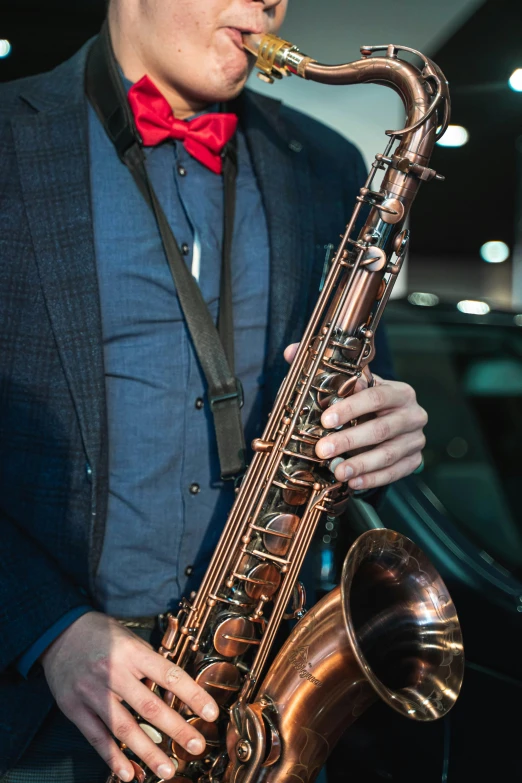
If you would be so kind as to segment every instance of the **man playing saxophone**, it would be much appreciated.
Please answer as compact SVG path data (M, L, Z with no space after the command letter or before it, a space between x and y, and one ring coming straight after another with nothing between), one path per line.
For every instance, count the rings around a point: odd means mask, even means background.
M59 69L0 87L3 207L1 312L0 515L2 523L0 704L10 723L0 729L0 780L6 783L53 780L62 783L92 783L105 780L108 765L122 780L132 780L134 772L116 740L124 743L162 779L172 779L175 770L169 758L135 722L130 707L195 756L203 749L201 733L146 688L144 678L160 684L207 721L217 718L216 702L186 674L152 649L149 620L167 611L200 580L234 497L232 487L220 480L219 456L205 380L180 307L157 224L84 93L87 45ZM172 120L195 120L207 128L208 116L237 113L240 119L219 124L219 133L235 132L237 165L231 280L233 302L235 371L244 389L242 416L247 442L259 432L286 368L291 360L316 294L324 261L323 245L342 229L366 174L360 153L336 133L305 115L243 89L254 62L243 50L242 33L277 32L284 19L288 0L109 0L108 28L123 88L133 98L136 117L147 103L146 123L178 135L144 144L147 171L167 220L214 321L218 318L223 247L224 197L220 150L195 154L203 143L195 135L192 147ZM413 472L421 462L426 416L409 385L393 380L384 336L377 333L376 384L330 407L321 422L331 432L317 443L317 456L331 458L358 451L335 466L335 477L359 491L382 487ZM370 414L374 416L353 429L346 425ZM150 105L159 107L159 119L150 118Z

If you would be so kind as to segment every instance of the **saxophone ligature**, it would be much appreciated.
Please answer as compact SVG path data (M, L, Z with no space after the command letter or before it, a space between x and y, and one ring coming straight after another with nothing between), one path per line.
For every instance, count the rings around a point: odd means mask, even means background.
M456 611L444 583L421 550L406 537L386 529L369 530L357 539L346 556L340 585L305 614L303 592L297 578L321 515L339 516L346 508L352 490L333 476L337 462L317 458L314 445L326 432L320 424L321 413L331 404L351 394L373 357L375 332L404 259L410 234L404 225L421 182L444 179L428 166L434 143L446 130L450 113L449 86L437 65L414 49L394 45L362 47L360 60L340 65L321 65L275 35L258 37L244 36L244 48L254 56L261 76L269 81L291 74L326 84L376 83L394 89L402 99L408 117L404 129L386 131L389 140L383 154L377 154L334 257L296 355L276 399L263 436L252 443L255 454L239 488L222 535L198 592L182 602L178 616L171 616L159 652L187 671L221 706L217 722L206 724L170 693L157 692L205 735L206 750L196 758L165 735L158 742L175 764L179 783L312 783L341 734L374 700L381 698L402 715L418 721L431 721L446 714L458 697L463 675L462 637ZM127 751L135 769L135 783L161 783L155 774ZM276 637L284 617L298 620L282 649L275 650ZM402 51L421 58L421 68L399 57ZM355 237L358 218L365 224Z

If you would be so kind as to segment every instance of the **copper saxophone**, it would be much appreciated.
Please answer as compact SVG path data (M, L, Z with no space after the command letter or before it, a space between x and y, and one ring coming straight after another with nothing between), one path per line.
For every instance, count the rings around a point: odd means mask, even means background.
M410 232L403 227L421 182L442 178L428 166L433 147L448 125L450 105L447 82L437 65L415 50L394 45L361 47L361 60L337 66L320 65L287 42L271 35L260 38L245 36L244 47L255 56L260 74L268 81L290 74L329 84L377 83L390 87L402 97L407 117L406 128L386 132L390 140L383 154L377 155L334 257L315 308L287 377L283 381L263 436L253 443L255 456L241 484L222 536L198 592L182 602L178 616L171 615L159 652L191 674L216 700L222 713L214 724L195 716L169 692L159 694L202 733L207 742L205 751L197 758L136 716L141 726L173 760L179 783L312 783L344 730L378 697L404 716L428 722L445 714L457 699L463 675L462 637L455 609L443 582L422 552L407 538L387 529L370 530L358 538L346 556L340 585L305 614L303 591L297 578L320 517L342 514L351 495L347 485L334 479L335 463L317 458L314 445L325 433L319 421L324 408L353 393L356 383L374 356L374 335L404 258ZM275 639L284 617L298 620L285 645L275 654ZM135 772L135 783L163 783L129 753ZM421 69L398 57L401 50L414 54L423 62ZM362 210L366 223L356 238L353 229ZM120 781L112 774L108 783Z

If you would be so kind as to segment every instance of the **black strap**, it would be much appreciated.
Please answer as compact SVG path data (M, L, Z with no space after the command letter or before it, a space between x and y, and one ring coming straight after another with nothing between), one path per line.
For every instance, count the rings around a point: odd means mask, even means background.
M243 403L242 384L234 375L234 348L233 329L231 255L235 208L235 186L237 167L236 143L229 143L223 162L225 209L218 332L198 285L184 261L176 241L147 174L143 149L126 96L112 48L108 27L106 22L90 50L86 70L86 92L121 160L129 169L144 198L154 213L177 294L193 344L208 385L208 395L214 419L222 478L234 478L245 469L245 448L240 409Z

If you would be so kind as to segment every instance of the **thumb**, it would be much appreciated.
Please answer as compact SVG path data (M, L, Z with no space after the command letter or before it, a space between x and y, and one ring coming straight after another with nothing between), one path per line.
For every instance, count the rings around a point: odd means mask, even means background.
M286 361L290 364L292 363L299 347L300 343L293 343L286 347L284 351L284 357Z

